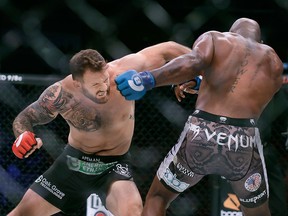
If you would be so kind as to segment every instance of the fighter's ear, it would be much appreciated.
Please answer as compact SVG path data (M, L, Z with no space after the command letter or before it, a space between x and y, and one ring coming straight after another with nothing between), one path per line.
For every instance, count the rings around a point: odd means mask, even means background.
M73 80L73 84L76 88L80 88L81 86L81 82L77 80Z

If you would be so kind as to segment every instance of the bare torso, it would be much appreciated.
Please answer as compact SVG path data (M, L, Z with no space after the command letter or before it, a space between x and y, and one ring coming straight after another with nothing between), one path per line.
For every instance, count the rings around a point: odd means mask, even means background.
M281 86L282 82L282 63L271 47L245 39L242 36L231 33L221 33L212 31L212 35L215 48L212 62L210 67L205 70L203 79L199 93L196 108L205 111L218 115L222 115L230 117L241 118L258 118L264 108Z
M70 130L68 138L68 143L75 148L87 153L95 153L99 155L121 155L127 152L130 146L134 128L134 101L128 101L116 90L116 86L114 80L114 72L109 70L111 84L110 89L110 94L108 102L103 104L98 104L92 101L79 92L73 85L73 83L71 75L61 81L62 93L62 102L60 114L67 122L69 124Z
M95 61L91 61L89 67L79 66L78 71L84 69L84 73L79 77L76 75L74 81L71 75L56 83L46 88L37 100L26 107L23 111L18 114L13 123L13 130L15 137L19 137L23 132L28 131L33 132L33 127L39 125L47 124L60 115L65 119L70 128L68 138L68 144L81 151L89 154L106 155L122 155L126 153L130 147L134 128L135 101L126 100L116 88L115 77L127 70L133 69L137 71L150 70L161 66L172 59L184 54L190 53L192 49L172 41L168 41L145 48L136 53L132 53L105 64L101 69L94 69ZM39 139L37 148L42 145L41 137L35 137ZM85 61L83 60L82 65L86 65ZM74 61L73 66L78 65ZM97 60L100 57L96 56Z

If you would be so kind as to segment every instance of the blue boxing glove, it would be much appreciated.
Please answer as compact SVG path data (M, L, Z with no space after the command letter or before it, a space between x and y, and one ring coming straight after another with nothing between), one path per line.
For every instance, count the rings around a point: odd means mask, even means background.
M193 90L199 90L202 79L202 76L201 75L196 77L192 80L196 82L196 84L193 88Z
M200 75L196 77L191 80L185 82L178 85L172 85L172 88L171 88L174 93L176 87L180 85L183 91L191 94L195 94L199 92L198 91L200 87L200 85L202 81L202 76ZM192 86L194 87L191 87Z
M133 70L128 70L115 78L115 81L117 85L117 88L120 92L125 98L127 100L138 100L142 98L146 93L146 91L151 89L156 86L155 85L155 80L153 76L150 72L146 71L137 73L137 71Z

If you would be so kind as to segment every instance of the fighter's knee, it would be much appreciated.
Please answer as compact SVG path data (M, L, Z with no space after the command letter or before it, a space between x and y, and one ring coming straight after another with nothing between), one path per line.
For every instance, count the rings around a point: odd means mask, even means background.
M143 210L143 206L142 202L133 202L127 205L130 207L124 209L124 211L125 211L127 212L123 215L128 216L141 216L141 214Z

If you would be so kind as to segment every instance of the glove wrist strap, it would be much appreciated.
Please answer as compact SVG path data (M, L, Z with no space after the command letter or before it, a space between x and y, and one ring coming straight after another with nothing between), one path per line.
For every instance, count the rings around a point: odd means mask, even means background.
M187 82L192 81L196 82L196 85L191 89L195 90L199 90L200 85L202 80L202 76L200 76L202 75L198 76L194 78L193 79L180 84L179 85L183 84ZM175 89L177 85L173 85L172 84L171 89L174 93L174 89Z
M193 79L192 80L196 82L196 84L193 88L193 90L199 90L202 79L202 76L198 76Z
M144 87L145 85L146 90L150 90L155 87L155 79L153 75L149 72L148 71L145 71L137 73L140 75L138 76L141 76L143 83Z

